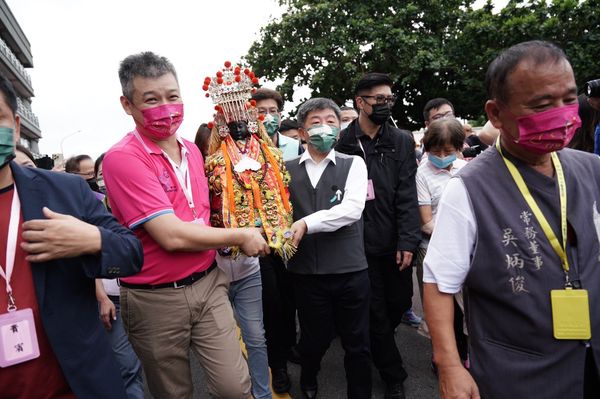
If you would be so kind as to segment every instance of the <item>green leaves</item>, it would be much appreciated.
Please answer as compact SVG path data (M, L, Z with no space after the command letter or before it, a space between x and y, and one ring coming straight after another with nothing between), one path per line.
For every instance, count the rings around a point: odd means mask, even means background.
M454 103L458 115L470 119L482 119L485 100L484 76L489 63L504 48L525 40L542 39L553 41L564 48L570 58L580 84L592 78L600 78L600 70L595 55L600 53L600 0L556 0L549 2L542 0L510 0L505 8L494 14L491 0L476 10L472 9L473 0L374 0L366 1L344 0L281 0L280 4L288 8L281 17L261 29L260 39L251 46L245 59L257 74L271 80L283 79L284 83L279 88L287 99L291 99L296 86L308 86L314 95L329 97L341 105L354 97L353 89L356 82L365 72L388 72L396 83L394 90L403 100L396 103L392 113L402 127L414 129L423 125L421 111L426 101L435 97L446 97Z

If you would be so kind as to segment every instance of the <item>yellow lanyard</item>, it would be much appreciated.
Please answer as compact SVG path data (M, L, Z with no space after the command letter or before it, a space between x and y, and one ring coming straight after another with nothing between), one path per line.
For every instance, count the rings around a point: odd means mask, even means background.
M567 232L567 194L565 178L561 163L555 151L551 153L552 162L556 171L559 191L561 217L562 247L547 220L531 194L522 176L514 164L503 155L498 138L496 141L496 147L503 159L508 169L519 189L522 195L531 209L541 227L556 253L560 258L566 278L566 285L570 287L569 276L569 264L566 252Z

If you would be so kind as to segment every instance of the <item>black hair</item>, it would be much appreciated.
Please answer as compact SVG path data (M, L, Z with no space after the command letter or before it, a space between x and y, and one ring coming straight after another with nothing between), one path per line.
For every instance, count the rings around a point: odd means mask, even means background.
M429 119L431 109L432 110L438 109L444 105L449 105L452 109L454 113L454 107L452 103L448 100L444 98L435 98L430 100L426 103L424 107L423 112L424 121L428 121Z
M209 140L211 134L211 130L206 123L202 123L199 127L196 134L194 141L195 144L205 158L207 156Z
M563 60L568 61L563 50L550 42L538 40L534 40L517 44L505 50L494 59L489 66L485 78L485 82L487 93L489 99L497 99L506 103L509 89L507 82L508 77L522 61L527 60L533 61L534 66L550 63L555 64Z
M443 147L450 143L457 151L462 149L465 139L465 135L462 124L456 118L444 118L432 122L428 127L423 138L423 146L426 152L428 152L435 148Z
M26 147L21 144L17 143L15 147L16 151L19 151L25 154L31 161L35 163L35 159L31 151Z
M282 133L286 131L295 129L299 129L299 125L297 121L292 119L285 119L281 121L281 124L279 130Z
M386 86L393 87L393 82L388 74L380 73L367 73L358 81L355 87L355 95L358 96L362 94L366 91L374 87L385 85Z
M5 101L11 110L14 117L17 113L18 107L17 96L13 86L11 82L7 78L0 74L0 91L3 96Z
M600 112L591 106L588 101L588 97L584 94L578 96L579 108L579 116L581 120L581 127L576 131L574 136L568 146L571 148L592 153L594 152L595 132L596 127L600 122Z
M80 170L80 163L83 161L87 159L92 160L92 158L88 155L83 154L81 155L74 156L68 159L65 164L65 172L70 173L78 173Z
M106 153L102 153L95 161L94 166L94 174L97 178L99 170L100 166L102 163Z
M280 112L283 110L284 102L282 95L278 91L266 88L260 88L252 95L251 99L252 99L258 102L263 100L270 99L275 100L277 104L278 110Z

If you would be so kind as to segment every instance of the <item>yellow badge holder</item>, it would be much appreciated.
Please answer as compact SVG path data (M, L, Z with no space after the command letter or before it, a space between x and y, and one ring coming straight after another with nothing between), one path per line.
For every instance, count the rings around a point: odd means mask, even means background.
M557 238L544 215L531 194L520 173L514 164L503 155L498 138L496 142L496 147L521 193L531 209L554 250L559 257L565 274L565 288L550 291L553 323L553 334L555 339L568 340L591 340L591 330L588 292L584 289L573 289L569 276L569 264L566 252L567 232L567 197L566 183L561 163L555 151L551 155L553 164L556 170L560 198L562 245Z

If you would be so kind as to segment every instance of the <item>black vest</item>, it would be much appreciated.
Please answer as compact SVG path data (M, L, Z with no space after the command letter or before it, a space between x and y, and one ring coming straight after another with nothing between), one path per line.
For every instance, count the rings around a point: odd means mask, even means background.
M561 263L514 181L497 150L489 148L458 173L465 186L475 215L477 230L477 242L468 276L465 283L465 303L468 321L471 371L479 387L482 398L581 398L586 349L584 341L556 340L553 336L550 290L564 288L565 279ZM564 171L567 188L568 222L574 229L576 238L567 245L571 280L579 280L583 288L588 289L592 332L591 342L597 364L600 364L600 219L597 215L600 204L600 158L591 154L567 149L558 152ZM559 197L556 179L545 176L515 160L516 165L558 239L562 243Z
M362 218L351 225L343 227L333 232L306 234L301 241L297 252L288 263L288 268L290 272L301 274L338 274L359 271L368 268L364 252L363 226ZM352 157L336 152L336 163L329 162L315 188L312 186L304 164L299 164L299 158L286 162L286 166L291 176L291 182L289 186L290 198L294 211L294 221L301 219L320 210L330 209L341 201L342 197L338 200L336 192L344 193L347 182L348 174L353 161Z

